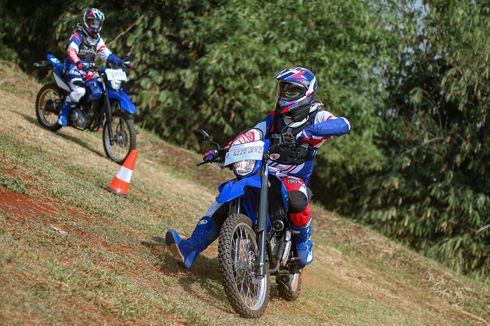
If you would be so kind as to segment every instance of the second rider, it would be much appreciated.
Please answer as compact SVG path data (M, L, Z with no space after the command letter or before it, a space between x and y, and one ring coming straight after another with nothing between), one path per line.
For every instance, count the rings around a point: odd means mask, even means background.
M78 26L78 30L71 36L67 51L67 56L64 63L65 74L69 83L71 90L70 94L66 97L60 112L58 120L58 124L64 127L67 125L69 116L71 109L77 105L86 92L86 86L90 91L90 96L95 100L100 99L102 95L102 91L96 83L94 74L91 75L86 73L90 64L92 64L97 56L105 62L118 66L125 66L132 68L131 62L124 62L109 50L99 33L102 28L105 18L104 14L96 8L92 8L85 11L83 18L83 23Z

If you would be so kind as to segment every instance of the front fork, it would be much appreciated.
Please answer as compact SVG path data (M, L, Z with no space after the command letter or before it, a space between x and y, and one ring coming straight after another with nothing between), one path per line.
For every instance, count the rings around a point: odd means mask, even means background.
M263 278L266 274L266 265L265 267L266 251L267 222L268 214L268 168L267 159L263 159L263 164L261 170L261 186L259 206L259 211L257 227L258 239L259 260L257 274L258 278Z
M106 122L108 129L108 134L111 147L113 144L112 121L112 109L110 103L108 94L106 84L105 82L101 82L104 93L104 107L106 115Z
M258 235L258 250L259 254L258 256L257 277L260 278L264 277L266 274L266 263L265 263L267 252L266 253L267 237L267 229L268 207L268 165L264 162L268 161L264 159L263 163L261 170L261 185L259 205L259 209L258 220L257 224L256 231ZM240 213L241 201L240 197L230 202L229 211L238 214Z

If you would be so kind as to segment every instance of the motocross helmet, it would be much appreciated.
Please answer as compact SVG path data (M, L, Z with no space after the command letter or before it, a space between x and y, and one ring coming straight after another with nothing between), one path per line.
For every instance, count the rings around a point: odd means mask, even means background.
M102 28L103 23L105 19L105 15L99 10L95 8L91 8L86 10L83 16L83 20L82 29L85 34L93 38L97 39L99 35L98 34Z
M278 81L278 92L277 109L279 110L279 114L286 114L291 112L298 108L303 107L313 102L317 91L318 85L315 75L308 69L301 67L294 67L296 68L285 69L275 75L275 79Z

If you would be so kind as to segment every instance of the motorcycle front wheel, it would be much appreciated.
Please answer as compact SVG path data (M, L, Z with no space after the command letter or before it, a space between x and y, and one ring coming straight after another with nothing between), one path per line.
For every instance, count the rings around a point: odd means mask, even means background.
M105 153L110 159L119 164L123 163L131 151L136 148L136 131L134 122L129 115L121 111L115 111L112 116L112 123L105 123L103 130L103 144ZM112 128L112 143L109 135L109 128Z
M225 221L222 226L219 239L218 256L221 270L223 274L225 292L234 310L243 317L248 318L258 318L262 316L267 306L269 299L270 277L267 271L265 276L260 278L256 275L259 258L258 241L250 218L242 214L232 214Z

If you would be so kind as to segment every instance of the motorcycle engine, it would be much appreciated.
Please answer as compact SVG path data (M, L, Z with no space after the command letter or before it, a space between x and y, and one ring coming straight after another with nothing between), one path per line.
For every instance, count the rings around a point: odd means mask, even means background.
M79 109L72 109L70 116L71 120L75 126L82 129L88 127L90 121L87 117L86 114Z

